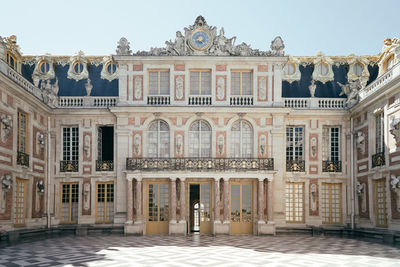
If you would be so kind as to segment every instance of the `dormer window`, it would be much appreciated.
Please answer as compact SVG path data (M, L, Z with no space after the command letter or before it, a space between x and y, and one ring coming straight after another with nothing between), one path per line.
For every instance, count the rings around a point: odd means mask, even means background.
M361 77L364 67L361 63L357 63L353 65L353 71L354 75L355 75L359 77Z
M284 68L284 74L287 75L293 75L295 73L296 69L296 67L294 63L287 63Z
M115 63L113 62L109 62L108 64L107 62L106 69L108 74L113 75L116 71L117 68Z
M73 70L75 74L78 74L82 73L83 69L83 64L79 61L78 61L74 63L73 66Z
M17 68L17 61L14 55L12 55L9 51L7 54L7 63L12 69L16 70Z
M328 64L327 64L323 62L322 62L318 65L317 66L317 70L319 74L319 75L324 76L326 76L328 74L329 68Z
M49 72L50 66L48 62L44 60L40 62L39 67L40 73L45 74Z

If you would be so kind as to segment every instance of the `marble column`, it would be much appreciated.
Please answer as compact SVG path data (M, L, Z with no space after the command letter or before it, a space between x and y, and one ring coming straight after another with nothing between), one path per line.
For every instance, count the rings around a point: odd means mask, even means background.
M185 185L185 180L184 178L180 178L180 222L185 222L186 220L185 216L186 214L186 202Z
M136 222L141 222L142 220L142 179L140 178L136 178L136 197L135 201L136 213Z
M273 219L273 205L272 186L272 180L270 179L266 180L268 181L267 187L268 193L267 199L268 201L267 206L268 204L267 211L268 221L272 221Z
M260 222L264 222L263 214L264 210L264 178L259 178L258 181L258 221Z
M127 223L132 223L133 221L133 186L132 179L127 179Z
M220 221L220 185L219 178L215 178L214 189L214 221Z
M170 186L171 190L171 199L170 222L172 223L176 223L176 202L177 204L176 197L176 178L171 178Z
M224 223L229 223L230 220L229 215L230 211L229 202L229 178L224 178L224 213Z

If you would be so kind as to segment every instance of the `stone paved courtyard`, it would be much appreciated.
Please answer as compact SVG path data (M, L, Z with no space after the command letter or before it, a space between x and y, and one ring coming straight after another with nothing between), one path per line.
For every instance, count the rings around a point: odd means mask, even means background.
M331 237L280 236L276 237L246 236L220 236L216 237L195 235L186 237L178 236L127 236L109 235L111 236L61 237L27 243L23 243L0 249L0 266L121 266L252 266L375 266L400 266L400 249L393 247L359 240Z

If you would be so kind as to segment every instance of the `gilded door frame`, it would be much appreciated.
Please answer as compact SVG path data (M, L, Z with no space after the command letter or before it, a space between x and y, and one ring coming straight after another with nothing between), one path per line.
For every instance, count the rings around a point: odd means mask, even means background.
M233 234L253 234L253 230L254 216L255 213L253 200L254 196L254 189L255 187L253 181L245 180L234 180L229 182L229 211L230 229L230 233ZM232 185L240 185L240 196L239 200L240 210L240 217L242 221L242 203L243 195L242 191L243 185L250 185L251 187L251 194L250 198L251 202L251 221L249 222L232 222Z
M200 234L211 234L212 232L212 228L214 216L214 195L213 197L214 187L213 180L206 178L201 178L197 179L188 179L187 183L186 184L186 203L188 203L187 208L186 214L188 219L188 223L189 231L190 231L191 222L190 220L191 216L190 212L192 203L190 203L190 185L193 184L199 184L200 186L199 197L199 209L201 209L200 205L201 203L201 185L204 184L209 184L210 186L210 192L209 196L210 206L210 222L205 222L201 223L201 214L199 214L200 226Z
M168 234L169 232L170 209L171 207L171 188L169 179L150 179L145 181L145 199L143 199L145 219L146 229L146 234ZM167 184L168 186L168 220L164 221L158 221L152 222L154 221L149 221L149 185L151 184L158 184L156 185ZM160 191L158 186L158 204L160 201ZM158 216L159 218L160 214L158 211ZM159 212L159 208L158 206L158 210Z
M15 211L14 226L24 226L26 221L27 209L27 199L28 187L27 189L28 184L28 180L23 179L19 178L16 178L16 190L15 197ZM16 223L17 221L17 216L20 214L18 213L17 212L18 208L17 207L19 202L18 199L18 188L19 188L18 184L22 184L24 185L23 200L23 223Z

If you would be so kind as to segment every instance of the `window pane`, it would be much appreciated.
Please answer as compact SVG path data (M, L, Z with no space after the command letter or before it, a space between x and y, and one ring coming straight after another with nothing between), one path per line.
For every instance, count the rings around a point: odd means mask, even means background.
M160 72L160 95L169 95L170 92L169 91L170 80L169 79L169 72Z
M240 95L240 72L232 72L231 75L231 94L234 95Z
M158 72L149 72L149 95L158 95Z
M200 91L199 90L199 72L190 72L190 95L199 95Z
M251 83L252 73L250 72L243 72L242 75L242 95L251 95Z

